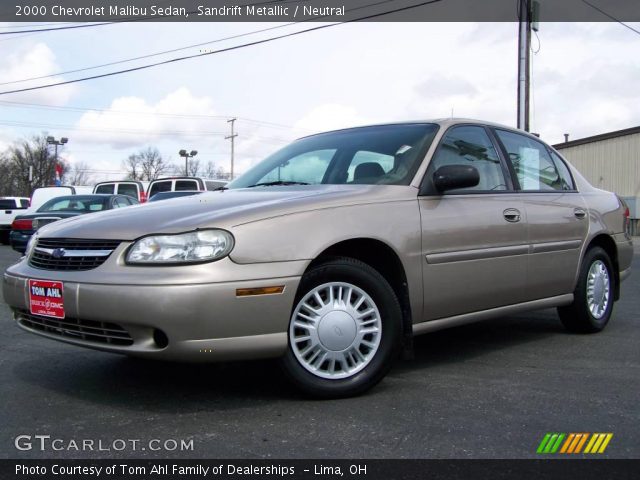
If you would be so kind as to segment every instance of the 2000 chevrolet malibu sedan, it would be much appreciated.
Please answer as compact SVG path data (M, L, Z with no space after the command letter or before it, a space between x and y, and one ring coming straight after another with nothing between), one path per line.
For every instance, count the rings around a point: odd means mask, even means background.
M399 351L411 349L412 335L526 310L557 307L561 321L572 332L598 332L607 325L620 292L620 283L630 272L632 245L628 232L628 209L616 195L593 187L553 149L532 135L503 126L475 121L449 119L346 129L302 138L272 155L220 191L62 221L43 227L29 245L25 256L4 273L3 292L20 328L46 337L100 350L159 359L209 361L279 357L288 375L305 391L324 398L359 394L382 380Z

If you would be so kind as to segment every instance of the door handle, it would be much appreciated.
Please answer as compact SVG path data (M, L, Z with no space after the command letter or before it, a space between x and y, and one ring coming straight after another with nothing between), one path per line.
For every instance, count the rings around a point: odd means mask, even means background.
M514 208L511 208L504 210L503 215L506 221L513 223L519 222L521 218L521 214L520 211Z
M574 210L574 214L576 218L580 219L584 219L586 216L586 212L584 209L580 208L575 208Z

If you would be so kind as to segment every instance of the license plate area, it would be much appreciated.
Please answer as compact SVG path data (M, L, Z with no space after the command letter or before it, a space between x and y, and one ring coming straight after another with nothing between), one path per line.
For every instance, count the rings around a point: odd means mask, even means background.
M29 299L30 313L33 315L39 315L53 318L64 319L65 315L63 293L63 282L39 280L29 279Z

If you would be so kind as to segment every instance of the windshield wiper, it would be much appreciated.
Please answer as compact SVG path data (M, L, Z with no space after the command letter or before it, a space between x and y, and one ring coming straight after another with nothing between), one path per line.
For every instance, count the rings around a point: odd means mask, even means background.
M245 188L250 188L262 186L266 186L297 185L308 185L310 184L305 182L289 181L271 181L273 182L268 182L260 183L249 186Z
M218 187L212 190L213 191L222 191L227 190L230 188L225 186L221 186L219 187Z

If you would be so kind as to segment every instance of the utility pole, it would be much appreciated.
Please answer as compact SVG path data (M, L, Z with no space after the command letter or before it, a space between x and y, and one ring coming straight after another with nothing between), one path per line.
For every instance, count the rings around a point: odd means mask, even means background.
M519 0L519 25L518 48L518 78L517 101L517 128L529 132L529 102L530 80L530 54L531 32L531 21L530 0Z
M229 136L225 136L225 139L231 139L231 157L230 176L230 180L233 180L234 176L234 141L238 134L234 130L234 124L237 118L232 118L226 122L231 124L231 133Z

